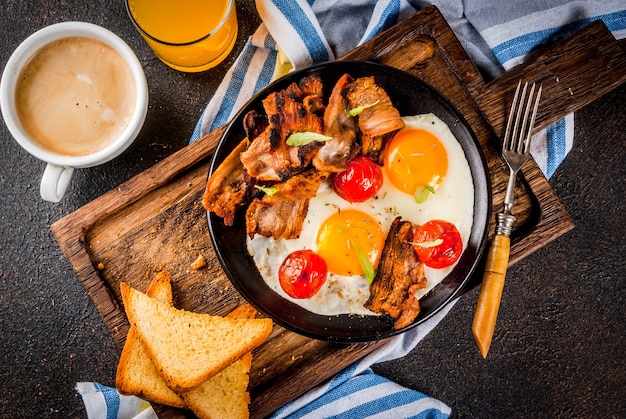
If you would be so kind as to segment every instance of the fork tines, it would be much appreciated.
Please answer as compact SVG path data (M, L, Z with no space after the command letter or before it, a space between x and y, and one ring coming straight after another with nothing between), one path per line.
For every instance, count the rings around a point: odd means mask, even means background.
M525 82L522 89L522 81L520 80L516 89L506 127L503 143L503 150L510 150L522 154L527 153L530 146L531 132L534 124L543 85L539 85L533 107L531 117L528 121L531 108L533 95L535 90L536 84L532 83L528 97L526 99L526 94L529 82ZM511 132L511 126L513 122L515 118L514 124ZM526 103L526 108L524 112L524 103Z

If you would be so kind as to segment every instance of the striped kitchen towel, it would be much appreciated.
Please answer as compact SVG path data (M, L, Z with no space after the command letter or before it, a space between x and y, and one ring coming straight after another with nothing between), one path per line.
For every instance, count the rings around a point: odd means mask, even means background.
M81 395L88 419L159 419L149 402L134 396L124 396L119 394L115 388L108 387L96 382L78 382L76 386L77 392Z
M374 373L370 367L374 364L404 357L425 337L431 332L455 305L456 299L425 322L400 335L390 339L389 343L374 351L327 381L284 406L272 415L271 419L368 418L396 418L441 419L449 417L452 409L444 403L415 390L406 388Z

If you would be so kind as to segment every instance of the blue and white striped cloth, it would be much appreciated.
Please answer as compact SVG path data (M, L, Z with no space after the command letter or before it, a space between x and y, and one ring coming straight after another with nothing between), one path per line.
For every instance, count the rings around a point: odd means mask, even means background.
M115 388L109 387L96 382L79 382L76 386L76 390L82 397L88 419L159 419L150 403L138 397L120 395Z
M527 0L523 2L504 2L500 0L378 0L257 0L257 8L263 23L247 42L235 63L230 69L200 118L191 139L195 140L228 122L251 96L277 78L291 71L317 63L333 60L427 5L437 5L477 67L489 78L497 78L507 70L522 62L527 54L535 48L548 44L581 28L593 20L602 19L618 40L626 36L626 2L622 0L575 1L563 0ZM370 368L372 364L402 357L412 350L445 316L452 307L454 302L424 324L392 339L387 344L331 379L275 412L273 418L360 418L364 417L425 418L446 418L452 410L443 403L414 390L407 389L373 373ZM134 398L121 396L113 389L94 383L79 383L77 389L84 399L89 418L127 418L155 413ZM573 114L535 136L531 152L547 178L551 176L573 146Z
M270 418L274 419L365 418L393 418L444 419L450 416L451 408L442 402L418 391L406 388L374 373L370 367L374 364L404 357L414 348L416 344L430 333L456 304L455 300L427 321L408 331L391 339L388 343L347 368L329 380L289 403L274 413Z

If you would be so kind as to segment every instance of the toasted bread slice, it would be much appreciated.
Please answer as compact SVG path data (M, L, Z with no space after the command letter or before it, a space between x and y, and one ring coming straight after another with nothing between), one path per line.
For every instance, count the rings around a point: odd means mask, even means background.
M221 418L228 419L249 418L249 410L250 396L247 389L249 382L249 373L252 361L252 354L248 353L216 375L189 392L181 393L181 397L196 415L201 419L216 419ZM257 312L251 305L246 304L229 313L226 317L233 318L254 318Z
M150 357L168 386L173 390L179 393L195 388L258 346L265 340L272 330L272 319L235 319L190 312L176 309L167 303L153 299L123 282L121 286L122 297L130 323L134 327Z
M116 388L122 395L135 395L157 403L180 408L187 408L186 402L167 386L154 365L140 340L134 327L131 324L119 362L116 375ZM147 290L147 295L173 306L173 301L170 275L166 272L159 272L152 281Z

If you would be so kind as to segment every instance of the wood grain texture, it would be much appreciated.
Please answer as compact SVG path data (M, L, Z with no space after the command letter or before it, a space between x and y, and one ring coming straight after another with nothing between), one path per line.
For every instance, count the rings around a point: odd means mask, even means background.
M154 166L53 224L52 230L59 244L121 349L128 327L119 292L119 282L123 280L144 291L153 277L160 269L171 272L175 306L189 310L223 315L243 303L243 299L233 288L218 262L211 244L205 213L200 204L211 156L222 132L221 128L166 158ZM595 25L544 52L539 59L550 57L548 62L532 61L493 83L486 85L437 8L428 7L343 57L381 62L410 72L434 86L454 103L474 130L484 152L492 183L494 212L501 207L508 174L498 152L499 144L496 134L501 131L507 92L512 91L520 74L535 74L543 76L547 69L558 68L559 80L577 93L563 102L551 103L563 96L556 82L544 84L544 106L540 121L555 120L593 100L623 81L626 76L626 66L615 68L606 76L598 63L621 63L625 56L614 40L607 39L605 31ZM262 418L386 342L346 345L332 344L303 337L276 326L267 342L255 351L250 383L252 418ZM523 167L516 191L514 214L517 219L511 242L511 264L574 227L572 221L536 165L532 160ZM206 269L194 270L190 266L199 254L207 260ZM183 416L181 411L159 407L161 417ZM580 52L573 59L568 48L575 44ZM599 89L598 72L605 76ZM578 70L583 64L587 70L582 73ZM495 222L492 214L491 232Z
M572 113L626 81L626 57L623 50L602 21L597 20L583 30L559 41L550 49L531 52L528 64L511 69L502 77L488 84L473 83L468 86L488 121L495 127L501 127L495 132L502 137L504 123L518 79L543 84L542 98L535 125L535 131L541 130L559 119L559 115ZM494 90L503 94L493 95Z

